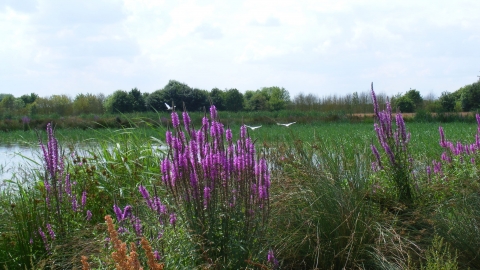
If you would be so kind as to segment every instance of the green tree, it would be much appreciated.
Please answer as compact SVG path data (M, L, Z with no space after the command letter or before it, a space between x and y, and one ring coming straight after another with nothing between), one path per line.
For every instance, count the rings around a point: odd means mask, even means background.
M235 112L243 110L243 95L237 89L233 88L225 92L225 105L227 110L229 111L233 111Z
M35 102L36 99L40 97L37 94L33 93L29 94L31 95L23 95L20 97L26 105Z
M105 102L105 108L107 112L112 113L127 113L132 112L133 109L131 101L127 92L123 90L118 90L108 97L107 98Z
M159 111L164 110L165 107L164 102L164 94L163 90L156 90L148 95L145 99L147 110L155 111Z
M438 101L440 106L440 112L452 112L455 110L455 106L456 102L455 96L450 93L445 91L445 92L442 93Z
M410 113L414 112L415 108L415 103L408 97L405 95L395 99L395 106L403 113Z
M248 106L249 110L256 111L270 110L269 109L269 102L264 94L258 91L253 94L253 96L249 99L248 104L246 107Z
M414 104L414 110L416 111L418 109L422 108L424 100L423 99L420 93L420 92L415 89L410 89L410 90L406 92L404 96L408 97Z
M271 110L275 111L285 109L286 105L290 102L290 99L289 92L283 88L277 87L278 86L274 86L270 87L264 87L259 91L266 97L268 105L268 109Z
M462 89L460 89L461 93L460 101L462 110L468 112L468 111L472 111L480 109L480 82L477 82L470 85L466 86Z
M129 99L131 103L132 111L138 112L142 112L146 110L146 104L144 98L142 94L137 88L133 88L128 94L128 99Z
M212 104L216 106L217 110L222 111L226 109L225 106L225 92L217 88L214 88L210 91L209 96L210 100L212 103Z
M75 115L84 114L102 114L104 111L103 100L102 96L98 95L97 96L89 93L85 94L78 94L75 98L72 105L73 107L73 112Z

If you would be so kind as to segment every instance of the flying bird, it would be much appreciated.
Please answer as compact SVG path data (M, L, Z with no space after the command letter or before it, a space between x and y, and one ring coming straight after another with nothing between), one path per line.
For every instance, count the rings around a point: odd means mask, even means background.
M171 110L177 106L173 106L173 108L166 103L165 104L167 108L167 110Z
M259 126L251 127L253 126L244 125L247 127L253 130L254 130L261 127L263 126Z
M293 124L297 122L292 122L290 123L285 123L287 124L281 123L277 123L277 125L282 125L288 127Z

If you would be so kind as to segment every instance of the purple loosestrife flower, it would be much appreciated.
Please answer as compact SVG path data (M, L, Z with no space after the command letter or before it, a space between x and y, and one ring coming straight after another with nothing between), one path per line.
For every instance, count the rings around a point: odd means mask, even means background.
M178 127L180 123L178 115L176 112L172 112L171 114L172 124L174 128L177 128Z
M123 214L121 209L116 205L113 206L115 215L116 215L117 221L121 221L122 219Z
M143 185L140 185L139 188L139 192L140 192L142 196L145 200L150 209L154 209L154 207L151 199L150 198L149 192L147 190Z
M173 147L172 144L172 132L169 130L167 130L166 135L166 144L171 147Z
M374 93L373 84L372 82L371 87L371 92L373 107L374 111L374 115L378 118L379 118L379 114L378 116L379 110L378 105L375 92Z
M371 144L371 149L376 158L378 166L381 170L382 167L381 158L379 153L377 149L374 144Z
M39 226L38 231L38 232L44 244L45 250L49 251L50 250L47 239L45 234Z
M442 148L446 148L447 146L445 138L445 134L443 129L440 125L439 130L440 137L440 141L439 143Z
M73 211L76 212L78 211L78 204L76 195L73 195L71 202L72 208Z
M174 228L177 220L176 214L175 213L171 213L170 216L169 222Z
M182 116L184 124L185 129L190 135L190 130L191 120L187 112L185 110L182 114Z
M92 216L92 212L89 210L87 210L86 213L86 220L89 221L91 220Z
M135 233L138 237L142 236L143 233L142 228L141 221L138 217L134 216L132 216L131 223L132 221L132 225L135 231Z
M156 261L160 261L161 260L161 256L159 254L158 250L155 250L154 253L154 257Z
M55 234L51 226L51 224L47 224L46 227L51 239L54 240L55 240Z
M277 268L279 263L277 259L275 258L274 253L272 249L271 248L268 252L267 257L267 262L271 263L274 267L275 268Z
M85 207L86 203L87 196L87 192L84 190L82 193L81 204L82 208Z
M211 193L210 195L211 190L207 185L204 189L204 207L206 208L208 205L208 203L211 197Z
M131 218L132 216L132 206L128 205L124 208L122 216L122 220L126 220L127 218Z

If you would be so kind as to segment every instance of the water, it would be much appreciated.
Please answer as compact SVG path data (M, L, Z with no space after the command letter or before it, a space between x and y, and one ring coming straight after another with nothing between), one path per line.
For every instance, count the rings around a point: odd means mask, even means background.
M6 180L12 180L17 174L36 166L35 162L40 162L39 149L26 145L13 144L11 145L0 145L0 186Z

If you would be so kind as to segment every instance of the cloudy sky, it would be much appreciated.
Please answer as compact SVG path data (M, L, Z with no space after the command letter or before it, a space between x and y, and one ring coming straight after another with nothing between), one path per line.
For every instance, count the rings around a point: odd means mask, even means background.
M162 88L172 79L185 83L192 87L209 90L215 87L223 89L255 90L265 86L278 86L286 88L292 97L300 93L322 96L367 91L372 81L377 92L390 94L403 93L411 88L419 90L424 97L432 93L438 97L443 91L452 92L465 85L475 82L480 74L480 0L437 1L407 0L398 1L376 0L343 1L339 0L271 1L253 0L235 1L213 0L191 1L129 0L0 0L0 93L11 93L17 96L33 92L43 96L67 94L73 97L78 93L110 94L119 89L127 90L136 87L143 92L152 92Z

